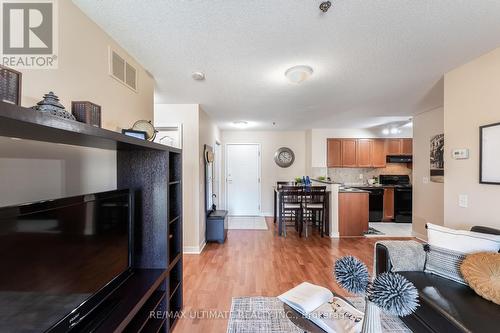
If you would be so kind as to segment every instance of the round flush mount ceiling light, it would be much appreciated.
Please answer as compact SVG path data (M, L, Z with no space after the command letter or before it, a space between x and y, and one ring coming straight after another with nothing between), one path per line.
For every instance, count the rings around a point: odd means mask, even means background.
M205 80L205 74L202 72L193 72L192 74L192 78L197 81L201 81Z
M301 65L289 68L287 71L286 69L285 75L291 83L300 83L304 81L310 77L313 73L313 69L309 66Z
M235 127L242 128L246 128L248 126L248 122L246 121L234 121L233 124Z

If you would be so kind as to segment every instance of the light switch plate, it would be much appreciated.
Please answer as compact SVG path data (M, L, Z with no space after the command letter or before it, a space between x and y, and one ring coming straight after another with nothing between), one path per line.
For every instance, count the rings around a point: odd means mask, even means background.
M459 207L466 208L468 207L468 195L464 194L460 194L459 197Z
M458 160L464 159L468 159L469 157L469 149L463 148L461 149L453 149L452 151L452 155L453 159Z

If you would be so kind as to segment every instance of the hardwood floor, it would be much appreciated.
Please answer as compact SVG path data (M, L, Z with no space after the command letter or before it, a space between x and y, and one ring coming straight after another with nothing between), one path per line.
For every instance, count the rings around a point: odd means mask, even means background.
M174 329L174 333L189 332L226 332L228 318L203 319L203 311L229 311L232 297L245 296L276 296L304 281L324 286L342 295L348 295L336 285L333 275L333 264L336 259L345 255L353 255L365 262L371 272L373 264L373 247L378 238L361 238L341 239L321 238L316 229L308 239L300 238L291 227L286 238L274 236L272 219L267 218L268 231L253 230L230 230L225 244L207 244L201 255L184 255L184 309L186 317L180 320Z

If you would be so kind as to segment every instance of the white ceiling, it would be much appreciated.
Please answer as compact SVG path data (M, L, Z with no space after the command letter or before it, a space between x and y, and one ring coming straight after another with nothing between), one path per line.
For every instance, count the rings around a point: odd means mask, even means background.
M259 128L293 129L316 128L367 127L398 120L441 105L443 96L443 73L500 45L500 0L334 0L332 7L326 15L319 11L320 0L110 0L73 0L82 10L102 27L154 75L157 83L156 103L198 103L224 128L231 127L231 121L245 120ZM287 82L283 74L287 68L299 64L311 65L315 71L311 79L298 85ZM193 81L190 74L196 70L206 73L206 82Z

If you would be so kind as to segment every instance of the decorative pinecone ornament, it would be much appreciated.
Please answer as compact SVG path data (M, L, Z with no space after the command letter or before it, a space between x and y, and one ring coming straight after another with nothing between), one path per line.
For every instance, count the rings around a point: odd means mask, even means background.
M59 98L52 91L42 97L44 99L37 103L38 104L32 108L41 112L50 114L54 116L60 117L65 119L76 120L74 116L70 113L66 111L64 106L59 102Z
M334 275L338 283L341 287L345 289L349 292L356 294L364 294L367 288L369 281L369 275L368 270L365 264L361 262L358 258L351 256L346 256L336 260L334 268Z
M367 292L368 300L374 303L388 313L402 317L413 313L419 305L418 302L418 292L414 285L404 277L402 275L395 273L382 273L376 277Z

